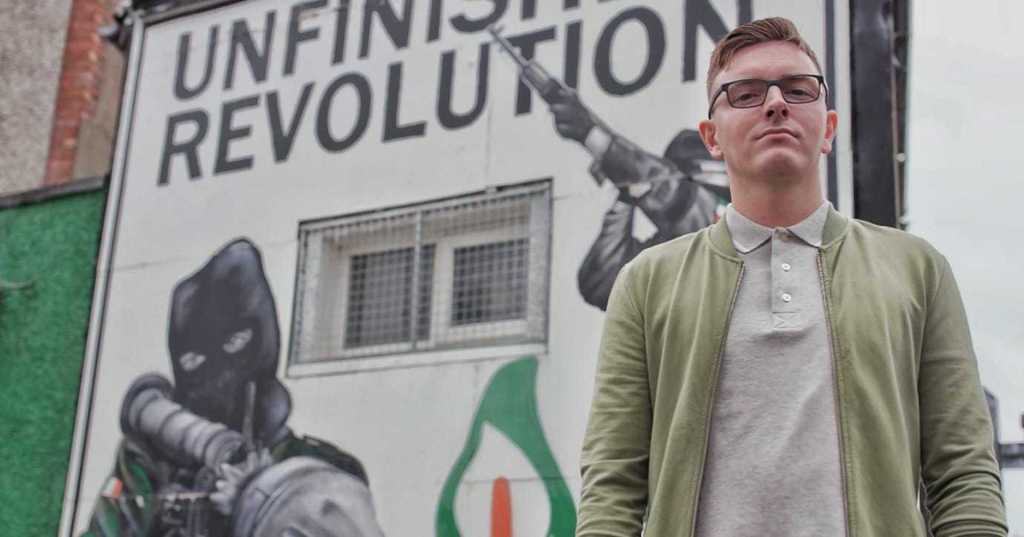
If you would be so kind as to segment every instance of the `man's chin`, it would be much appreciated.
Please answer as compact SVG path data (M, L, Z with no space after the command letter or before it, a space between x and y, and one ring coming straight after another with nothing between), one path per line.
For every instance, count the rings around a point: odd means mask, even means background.
M797 177L801 176L808 166L806 159L792 151L784 150L780 148L765 153L753 163L752 169L757 175L768 178L778 178L784 180L788 178L796 179Z

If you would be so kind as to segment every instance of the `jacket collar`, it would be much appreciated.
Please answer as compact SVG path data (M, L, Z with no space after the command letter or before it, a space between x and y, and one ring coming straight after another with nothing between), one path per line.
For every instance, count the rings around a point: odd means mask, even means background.
M733 260L741 261L733 242L725 218L721 218L709 227L709 239L712 246L717 252ZM827 249L839 241L848 229L849 219L829 204L827 217L822 234L821 243L821 249Z

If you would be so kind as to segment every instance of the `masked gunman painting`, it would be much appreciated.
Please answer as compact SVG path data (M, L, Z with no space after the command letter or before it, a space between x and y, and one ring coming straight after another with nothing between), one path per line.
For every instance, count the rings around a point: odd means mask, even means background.
M95 506L86 537L142 536L165 537L233 536L380 537L365 470L357 458L329 443L293 432L287 424L292 409L290 394L276 376L280 346L279 328L274 299L264 273L260 253L248 239L237 239L216 252L198 271L179 282L173 291L167 342L173 380L156 373L145 373L132 382L123 399L119 423L124 436L114 456L114 467Z

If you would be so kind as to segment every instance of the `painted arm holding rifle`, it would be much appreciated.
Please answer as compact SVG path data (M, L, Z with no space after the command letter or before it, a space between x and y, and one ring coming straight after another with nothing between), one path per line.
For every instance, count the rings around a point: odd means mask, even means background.
M614 131L581 102L576 92L548 73L535 61L526 59L492 27L490 31L498 43L519 66L521 79L536 90L549 105L557 131L564 138L575 141L585 147L594 159L589 171L599 185L610 183L619 189L619 196L605 214L600 230L578 271L577 277L580 293L589 304L604 310L616 275L623 266L645 248L702 228L717 219L717 211L730 198L722 163L711 159L695 130L683 130L672 139L662 158L650 153ZM638 207L655 226L656 234L641 241L633 235L634 212Z

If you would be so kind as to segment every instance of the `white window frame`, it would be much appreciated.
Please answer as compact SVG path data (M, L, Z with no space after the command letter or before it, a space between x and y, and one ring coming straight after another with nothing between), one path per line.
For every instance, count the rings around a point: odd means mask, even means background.
M528 354L543 355L547 352L548 295L550 291L551 201L550 180L537 183L494 189L440 201L421 203L359 215L344 215L309 223L300 223L299 270L297 275L290 348L286 376L300 377L512 357ZM416 299L412 305L412 341L363 346L346 349L329 357L299 362L297 354L301 339L307 337L295 317L313 315L314 332L318 338L331 337L343 348L344 330L322 330L323 325L345 325L350 289L350 268L353 256L414 247L414 271L419 271L420 256L415 237L378 244L367 244L343 247L330 253L320 252L320 277L331 277L338 285L317 288L318 292L340 293L337 299L313 300L314 304L303 304L307 293L303 275L308 250L323 248L332 239L321 237L306 241L302 237L329 228L410 215L414 224L427 211L525 195L531 195L529 228L525 237L512 229L479 230L438 239L426 239L421 244L434 244L429 338L417 341L418 320ZM528 239L527 293L525 318L475 323L453 327L451 320L454 290L454 253L457 248L521 239ZM479 332L511 334L510 341L480 341ZM420 284L414 277L412 293L418 296ZM320 306L325 303L334 305L331 312ZM531 327L539 337L528 338ZM330 270L322 268L325 263L334 263Z

